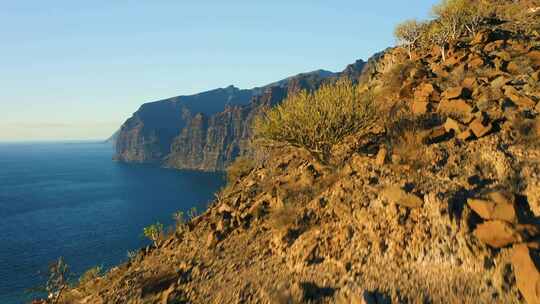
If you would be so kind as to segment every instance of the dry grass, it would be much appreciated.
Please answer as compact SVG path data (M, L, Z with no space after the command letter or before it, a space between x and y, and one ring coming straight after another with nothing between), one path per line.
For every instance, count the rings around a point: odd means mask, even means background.
M409 79L411 70L415 68L418 68L418 64L411 60L407 60L407 61L393 65L392 67L382 73L381 77L381 81L383 85L383 89L381 91L381 95L386 95L388 96L398 94L405 81Z
M231 184L250 173L254 167L254 161L249 158L245 157L238 157L226 170L227 180L228 184Z
M390 148L391 154L395 155L399 164L409 165L412 169L418 169L423 168L431 164L431 159L428 157L427 148L424 142L424 136L427 130L434 127L440 123L440 117L433 115L414 116L405 106L393 108L387 115L393 119L389 119L386 126L387 138L386 144Z
M79 279L79 283L80 285L84 285L102 276L103 274L103 268L100 266L96 266L89 269L83 273Z
M298 216L298 208L290 205L286 205L285 207L277 210L271 213L268 222L270 227L275 230L279 231L288 229L296 224L296 220Z

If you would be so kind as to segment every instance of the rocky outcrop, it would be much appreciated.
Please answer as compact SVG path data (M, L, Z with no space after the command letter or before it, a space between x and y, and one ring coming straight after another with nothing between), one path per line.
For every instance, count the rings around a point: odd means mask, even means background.
M288 78L263 87L246 90L240 90L232 86L224 89L219 89L191 96L180 96L143 105L134 115L123 124L118 134L114 159L122 162L159 164L171 168L211 171L222 170L238 156L248 153L246 144L250 137L253 119L263 105L273 105L282 101L289 92L304 89L312 90L318 87L326 80L339 75L323 70L320 70ZM360 60L347 69L347 73L359 74L365 64Z

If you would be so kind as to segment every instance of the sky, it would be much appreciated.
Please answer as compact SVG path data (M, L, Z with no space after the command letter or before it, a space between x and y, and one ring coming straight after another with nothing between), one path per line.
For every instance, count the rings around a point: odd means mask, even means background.
M261 86L299 73L322 69L338 72L358 59L366 60L375 53L395 44L393 33L394 26L405 19L428 18L430 9L437 0L393 1L327 0L200 0L194 1L172 0L94 0L90 1L56 0L13 1L0 0L0 141L71 140L106 139L143 103L175 96L192 94L232 84L242 89Z

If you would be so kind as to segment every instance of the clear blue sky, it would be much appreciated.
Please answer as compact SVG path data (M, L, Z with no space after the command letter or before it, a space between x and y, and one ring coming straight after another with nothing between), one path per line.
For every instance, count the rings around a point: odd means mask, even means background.
M250 0L211 0L183 1L136 0L48 1L0 0L0 140L102 139L107 137L144 102L231 85L246 88L263 85L294 74L319 69L338 71L359 58L367 59L374 53L394 44L392 33L396 23L409 18L426 18L435 0L401 1L281 0L266 1Z

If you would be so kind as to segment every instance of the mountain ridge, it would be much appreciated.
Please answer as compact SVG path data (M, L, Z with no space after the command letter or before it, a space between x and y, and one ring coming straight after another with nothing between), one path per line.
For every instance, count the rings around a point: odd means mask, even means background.
M325 80L337 77L342 74L321 69L299 74L262 86L249 89L240 89L232 85L195 94L178 96L145 103L120 127L115 145L114 160L129 163L149 163L170 168L209 171L222 171L237 157L248 153L247 142L251 134L251 124L256 112L266 105L273 105L280 102L292 91L303 89L313 90L319 87ZM365 63L362 59L347 67L347 73L359 74Z

